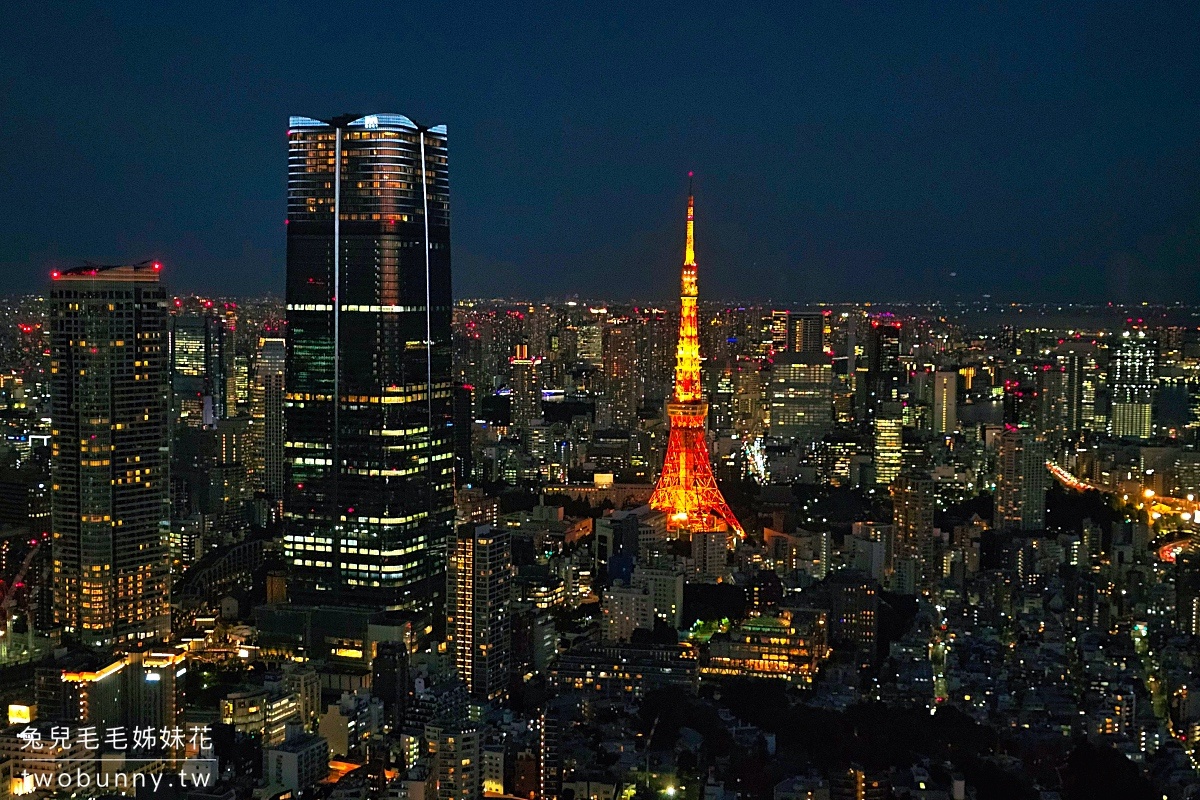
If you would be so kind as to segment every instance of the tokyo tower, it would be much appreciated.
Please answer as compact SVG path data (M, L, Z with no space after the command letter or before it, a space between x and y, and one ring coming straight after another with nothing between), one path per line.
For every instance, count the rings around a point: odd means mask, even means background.
M678 534L718 531L729 531L743 537L744 532L717 486L710 462L706 437L707 404L703 397L701 388L697 304L697 268L694 251L694 200L689 182L685 256L682 273L680 322L673 398L667 406L670 427L668 445L662 472L650 500L650 506L667 514L668 529Z

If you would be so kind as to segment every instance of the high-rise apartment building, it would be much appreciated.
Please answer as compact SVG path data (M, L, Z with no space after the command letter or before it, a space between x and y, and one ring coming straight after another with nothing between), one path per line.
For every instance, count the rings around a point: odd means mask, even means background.
M639 327L631 318L612 321L604 330L602 367L603 373L603 400L597 412L600 426L624 430L636 429L638 407L641 397L641 378L637 356Z
M1175 570L1176 598L1176 627L1178 632L1187 636L1200 635L1200 536L1193 535L1193 540L1176 555Z
M1039 530L1045 528L1046 496L1049 479L1045 461L1045 445L1031 431L1009 426L999 436L995 501L995 525L997 529Z
M938 434L952 433L958 429L957 412L957 397L958 373L954 371L938 371L934 373L933 394L933 431Z
M921 579L927 586L940 579L939 540L935 537L934 520L935 507L934 482L927 472L902 472L892 483L890 488L893 504L894 558L916 558L921 566Z
M1152 405L1157 376L1156 363L1158 352L1157 342L1147 336L1144 330L1125 330L1113 348L1110 365L1109 376L1112 397L1111 432L1114 437L1147 439L1152 435Z
M512 558L509 532L504 528L482 525L459 528L447 576L447 626L452 642L456 669L472 694L481 699L503 698L507 692L512 663L511 597L512 583Z
M868 772L855 763L844 771L833 775L830 781L829 800L884 800L891 796L891 786L885 774Z
M159 529L167 495L166 455L168 439L168 326L166 292L159 282L160 264L148 262L134 265L78 268L55 274L50 292L52 543L55 621L87 646L106 646L125 641L159 638L169 631L168 553Z
M683 567L669 566L640 566L635 566L632 576L632 587L646 589L652 600L652 607L655 617L676 629L681 628L685 577Z
M510 360L511 377L510 412L511 425L519 430L527 430L533 421L542 417L541 400L542 385L541 374L542 357L535 355L531 357L527 344L516 345L514 356Z
M450 247L447 145L445 126L426 128L394 113L324 120L291 117L288 160L286 446L290 477L285 504L285 553L300 586L329 592L331 600L371 601L383 606L433 612L445 587L446 550L453 523L453 483Z
M637 629L653 630L654 626L654 599L646 588L632 587L619 583L604 590L601 602L601 610L603 618L602 635L604 640L612 642L629 642Z
M266 338L261 340L255 365L255 378L252 403L252 414L259 451L256 455L257 482L271 499L283 498L287 477L287 469L285 451L286 434L285 401L286 340L278 338Z

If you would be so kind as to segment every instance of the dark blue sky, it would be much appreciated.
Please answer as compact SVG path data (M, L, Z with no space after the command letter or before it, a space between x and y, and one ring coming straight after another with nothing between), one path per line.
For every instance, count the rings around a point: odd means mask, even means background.
M687 169L697 170L699 260L703 295L791 300L971 298L985 292L1011 299L1200 299L1200 5L1161 3L1064 4L1024 3L675 4L644 2L506 4L328 0L323 3L12 3L0 16L0 180L8 206L0 218L0 292L35 289L54 266L160 257L173 288L237 293L283 291L287 116L389 111L450 127L455 295L669 296L676 290Z

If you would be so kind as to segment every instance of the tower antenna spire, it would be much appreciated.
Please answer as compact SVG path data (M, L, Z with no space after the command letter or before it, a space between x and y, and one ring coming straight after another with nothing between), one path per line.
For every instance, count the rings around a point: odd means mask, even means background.
M694 239L694 201L693 186L694 172L689 171L688 175L689 179L687 215L686 220L686 243L683 273L683 294L695 296L696 290Z

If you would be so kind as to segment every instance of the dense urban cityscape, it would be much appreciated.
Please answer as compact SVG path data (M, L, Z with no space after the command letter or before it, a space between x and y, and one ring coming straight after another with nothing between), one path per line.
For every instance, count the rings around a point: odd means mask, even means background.
M0 182L8 199L0 236L0 800L1200 800L1200 137L1200 4L564 4L378 3L74 3L8 7L0 73Z
M1196 635L1200 635L1200 323L1184 305L834 304L802 306L726 303L703 294L704 195L679 202L680 301L451 299L448 133L390 114L289 121L286 300L174 294L170 264L83 265L51 274L44 293L11 299L4 312L0 666L9 725L0 737L7 794L74 797L165 792L181 798L465 800L737 799L1195 797L1200 736Z

